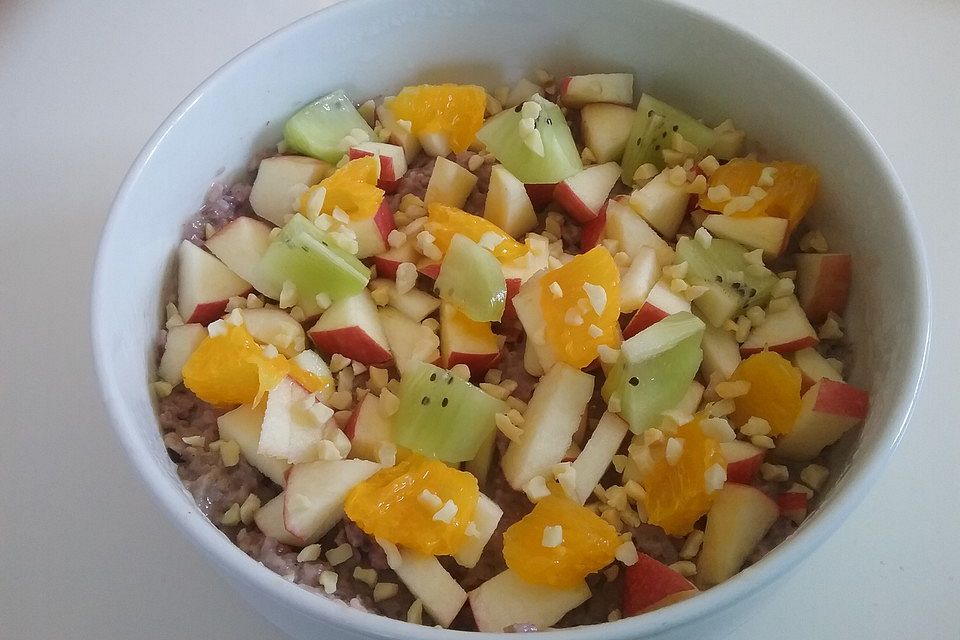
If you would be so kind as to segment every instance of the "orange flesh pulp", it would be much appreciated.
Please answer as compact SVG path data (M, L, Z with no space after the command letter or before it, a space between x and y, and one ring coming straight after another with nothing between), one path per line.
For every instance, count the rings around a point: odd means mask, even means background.
M551 495L538 501L532 511L505 531L503 553L507 566L527 582L564 588L575 586L588 575L601 569L614 560L615 551L620 543L616 529L594 513L564 496ZM544 546L544 529L549 526L560 526L562 531L562 542L553 548Z
M619 271L610 253L603 247L596 247L588 252L577 256L567 264L546 273L541 280L540 302L546 326L545 339L556 353L559 360L578 368L584 367L596 359L600 345L616 346L620 343L619 320L620 307L619 290L620 278ZM592 304L587 291L592 291L597 298ZM595 287L602 289L600 294Z
M289 363L281 354L269 359L245 328L228 324L226 334L205 338L187 361L182 370L185 386L202 400L214 405L223 406L250 403L258 404L264 394L278 384L291 370Z
M526 245L518 242L497 226L482 217L468 213L454 207L433 202L428 208L428 221L425 228L435 237L434 244L445 254L454 235L458 233L483 246L485 234L493 234L500 237L499 243L490 251L502 264L529 253Z
M706 486L705 471L716 463L726 470L726 462L719 447L719 443L703 434L700 423L704 416L699 415L692 421L679 427L675 437L683 441L683 449L680 458L672 466L662 455L640 482L646 491L646 505L649 522L663 528L669 535L680 536L690 533L696 523L709 509L713 499Z
M376 187L379 174L379 160L373 156L365 156L348 162L328 177L302 194L298 202L298 211L311 218L308 206L311 197L320 187L326 190L320 213L332 214L336 208L342 209L353 221L367 219L375 215L383 199L384 191Z
M746 394L734 399L736 409L730 418L737 426L741 426L754 416L766 420L771 426L771 435L782 435L790 432L800 410L802 377L801 372L777 352L764 351L755 354L741 362L730 379L735 381L742 380L750 382L750 389Z
M764 163L744 158L734 159L718 168L709 178L708 187L726 185L733 197L748 195L752 186L760 186L766 193L751 209L731 214L735 217L751 217L766 216L784 218L789 221L789 230L793 232L813 203L819 183L819 174L814 167L792 162L780 162ZM727 202L714 202L704 195L699 202L700 208L710 211L722 212ZM773 184L765 187L759 184L763 170L768 167L773 168Z
M433 133L445 134L450 148L455 152L461 152L467 149L474 140L476 134L483 124L486 102L486 92L482 87L471 85L442 84L444 85L422 85L403 88L393 99L387 99L386 104L397 120L404 120L411 123L411 131L418 136Z
M442 462L416 454L412 454L394 466L382 469L352 489L345 502L345 513L362 530L372 536L431 555L448 555L457 552L465 540L467 527L473 518L479 496L478 483L474 476L448 466ZM434 519L434 515L449 499L458 507L449 522ZM433 496L429 500L420 496L425 491Z

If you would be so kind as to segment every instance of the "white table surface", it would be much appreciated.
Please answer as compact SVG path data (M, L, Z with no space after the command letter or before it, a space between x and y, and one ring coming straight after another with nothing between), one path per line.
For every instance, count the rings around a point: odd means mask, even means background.
M5 231L0 238L0 291L3 295L0 397L6 416L0 462L0 635L8 640L226 638L234 640L280 638L280 634L245 606L153 507L122 455L107 424L92 372L88 334L88 292L96 243L110 203L128 165L162 118L201 80L240 50L285 24L329 3L325 0L214 0L65 2L4 0L0 5L0 213ZM936 314L931 361L919 405L908 432L885 475L856 513L736 634L737 638L960 639L958 518L960 430L955 403L960 316L957 245L960 144L959 3L948 0L833 2L699 0L693 3L742 24L799 59L832 86L860 115L890 156L905 183L923 227L932 272Z

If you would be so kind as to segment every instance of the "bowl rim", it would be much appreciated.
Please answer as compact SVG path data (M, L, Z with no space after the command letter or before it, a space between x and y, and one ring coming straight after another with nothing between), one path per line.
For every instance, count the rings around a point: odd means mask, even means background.
M448 640L455 634L469 634L469 638L499 638L503 634L471 632L416 626L375 614L369 614L305 590L260 565L231 542L198 510L184 515L182 488L171 483L169 473L154 462L146 443L132 426L136 421L119 391L106 346L111 336L109 307L99 303L106 298L111 273L106 268L108 252L119 242L118 221L150 159L165 137L206 93L235 73L246 59L329 16L354 10L357 6L374 4L380 0L348 0L320 9L278 29L242 51L213 72L172 111L141 149L118 189L102 232L95 262L91 302L91 333L97 378L109 419L130 463L155 502L180 531L230 580L239 579L247 586L314 619L322 619L372 637L412 637ZM665 6L686 20L703 21L747 43L791 69L808 90L821 96L871 152L871 161L897 194L896 204L905 227L907 256L916 265L919 305L916 311L918 323L908 368L912 373L910 387L903 389L891 410L897 424L886 432L873 456L863 459L853 473L846 474L844 491L821 506L787 544L779 545L758 564L748 567L726 582L689 600L641 616L583 627L551 631L551 639L580 640L595 636L625 639L682 627L752 596L801 562L825 541L861 501L887 463L903 435L914 408L928 362L931 327L930 275L918 222L902 184L885 152L858 116L825 82L787 53L736 24L676 0L644 0L644 4Z

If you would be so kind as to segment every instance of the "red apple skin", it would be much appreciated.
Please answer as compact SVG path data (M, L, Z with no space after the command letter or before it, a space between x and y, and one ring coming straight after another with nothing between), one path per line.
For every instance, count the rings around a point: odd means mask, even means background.
M625 570L623 597L621 610L624 616L633 616L659 608L694 595L698 592L697 588L684 577L669 567L645 554L639 552L639 561Z
M782 354L786 354L806 348L815 346L819 343L819 339L815 336L805 336L805 337L789 342L773 345L768 345L766 349ZM741 355L744 357L763 351L765 347L740 347Z
M605 230L606 218L606 203L601 209L597 216L582 226L580 247L582 252L586 252L598 245L602 238Z
M727 481L739 484L751 484L763 463L765 457L762 451L756 455L727 463L726 476Z
M778 496L776 500L778 506L780 510L781 515L798 524L804 520L807 514L808 508L808 498L806 494L801 492L786 492Z
M595 213L588 208L587 206L566 182L559 182L556 187L553 194L553 200L559 204L573 218L582 224L588 223L599 215L599 212Z
M318 348L329 354L339 353L346 357L360 362L366 365L382 364L391 360L391 354L385 350L365 332L358 327L352 326L330 331L315 331L308 332L309 337Z
M506 298L504 312L501 322L505 322L515 320L517 317L515 308L513 304L513 298L519 291L522 284L521 280L518 278L509 278L505 280L506 286Z
M558 93L561 97L567 94L569 85L572 77L568 76L561 79L558 86Z
M816 412L849 417L858 420L863 420L866 416L869 404L869 395L866 391L845 383L821 378L819 391L813 410Z
M374 256L373 261L376 268L377 276L380 277L395 280L397 269L401 263L388 257L380 256Z
M189 318L184 319L185 323L197 323L206 325L220 318L223 314L229 300L221 300L202 303L196 306Z
M841 315L846 305L850 284L852 268L851 257L847 254L820 254L814 255L802 254L796 259L799 272L798 281L798 298L811 323L823 323L831 312ZM804 273L805 269L812 273Z
M417 269L419 273L435 281L440 271L441 263L424 258L423 260L417 263Z
M416 264L420 256L416 251L412 243L408 243L395 248L390 248L382 254L373 256L374 265L376 266L378 277L392 279L396 279L396 271L400 264L404 262L410 262Z
M374 217L374 220L382 237L385 244L389 235L396 227L393 213L390 209L385 198L381 203Z
M349 440L353 440L355 436L357 423L362 403L358 403L353 410L348 421L344 426L342 430Z
M553 200L553 196L557 183L549 184L524 184L525 188L533 206L537 210L541 209Z
M623 338L626 340L659 321L667 317L669 314L660 308L653 305L648 302L645 302L633 315L623 330Z

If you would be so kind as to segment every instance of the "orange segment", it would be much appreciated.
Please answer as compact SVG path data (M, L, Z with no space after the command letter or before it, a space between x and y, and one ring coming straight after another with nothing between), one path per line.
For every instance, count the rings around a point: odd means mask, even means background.
M761 418L770 423L772 435L782 435L790 432L800 410L802 377L800 371L777 352L765 351L753 355L740 363L730 380L744 380L751 383L748 393L735 399L735 410L731 417L738 426L743 425L753 416Z
M345 502L345 513L362 530L368 534L431 555L447 555L455 553L464 542L468 525L472 520L479 496L478 482L473 475L450 467L439 461L413 453L393 467L383 469L352 489ZM449 500L456 504L456 511L447 522L436 517Z
M467 149L474 140L476 133L482 127L486 103L486 92L482 87L470 85L442 84L444 85L422 85L403 88L395 98L386 100L386 104L397 120L404 120L411 123L411 131L417 135L436 133L445 134L450 148L455 152L461 152Z
M682 452L675 464L671 465L664 456L660 457L641 482L646 492L646 505L649 522L660 526L670 535L679 536L689 534L697 521L709 510L713 497L707 490L705 476L706 470L716 464L726 470L726 462L716 441L705 436L699 423L704 416L698 415L693 421L679 427L676 437L682 441Z
M760 186L766 193L751 209L731 214L737 217L747 217L768 216L788 219L790 231L796 228L813 203L819 183L819 174L814 167L792 162L761 163L751 159L739 158L732 160L715 171L708 181L709 187L727 185L733 197L748 195L751 187ZM715 202L704 196L699 203L700 208L710 211L722 212L727 202ZM773 168L773 184L765 187L759 184L764 168Z
M518 242L497 226L482 217L468 213L454 207L433 202L428 208L428 221L425 228L435 237L435 245L445 254L453 237L458 233L483 246L489 246L489 241L484 239L485 235L492 234L500 239L490 252L502 263L508 262L528 253L527 246Z
M620 340L619 325L620 301L619 294L620 274L612 257L605 247L596 247L587 253L578 255L567 264L545 274L541 280L540 302L545 321L545 339L558 355L558 359L580 369L596 359L599 345L616 346Z
M302 368L295 364L290 363L290 369L288 375L305 389L311 393L317 393L331 386L333 381L329 378L319 376Z
M363 220L374 216L383 199L384 191L376 187L379 174L379 164L377 158L372 156L366 156L350 161L321 182L303 193L298 201L298 211L309 218L317 217L318 213L311 205L312 198L321 188L326 190L319 213L332 214L337 207L342 210L353 220Z
M508 567L528 582L559 587L574 587L588 575L601 569L614 560L615 551L620 542L616 529L594 513L564 496L550 495L537 503L531 512L504 532L503 556ZM560 527L561 541L555 546L545 546L545 527Z
M220 406L250 403L258 404L264 393L275 387L290 370L290 364L281 354L269 359L264 355L263 350L244 327L229 325L225 334L205 338L187 361L182 370L185 385L203 401Z

